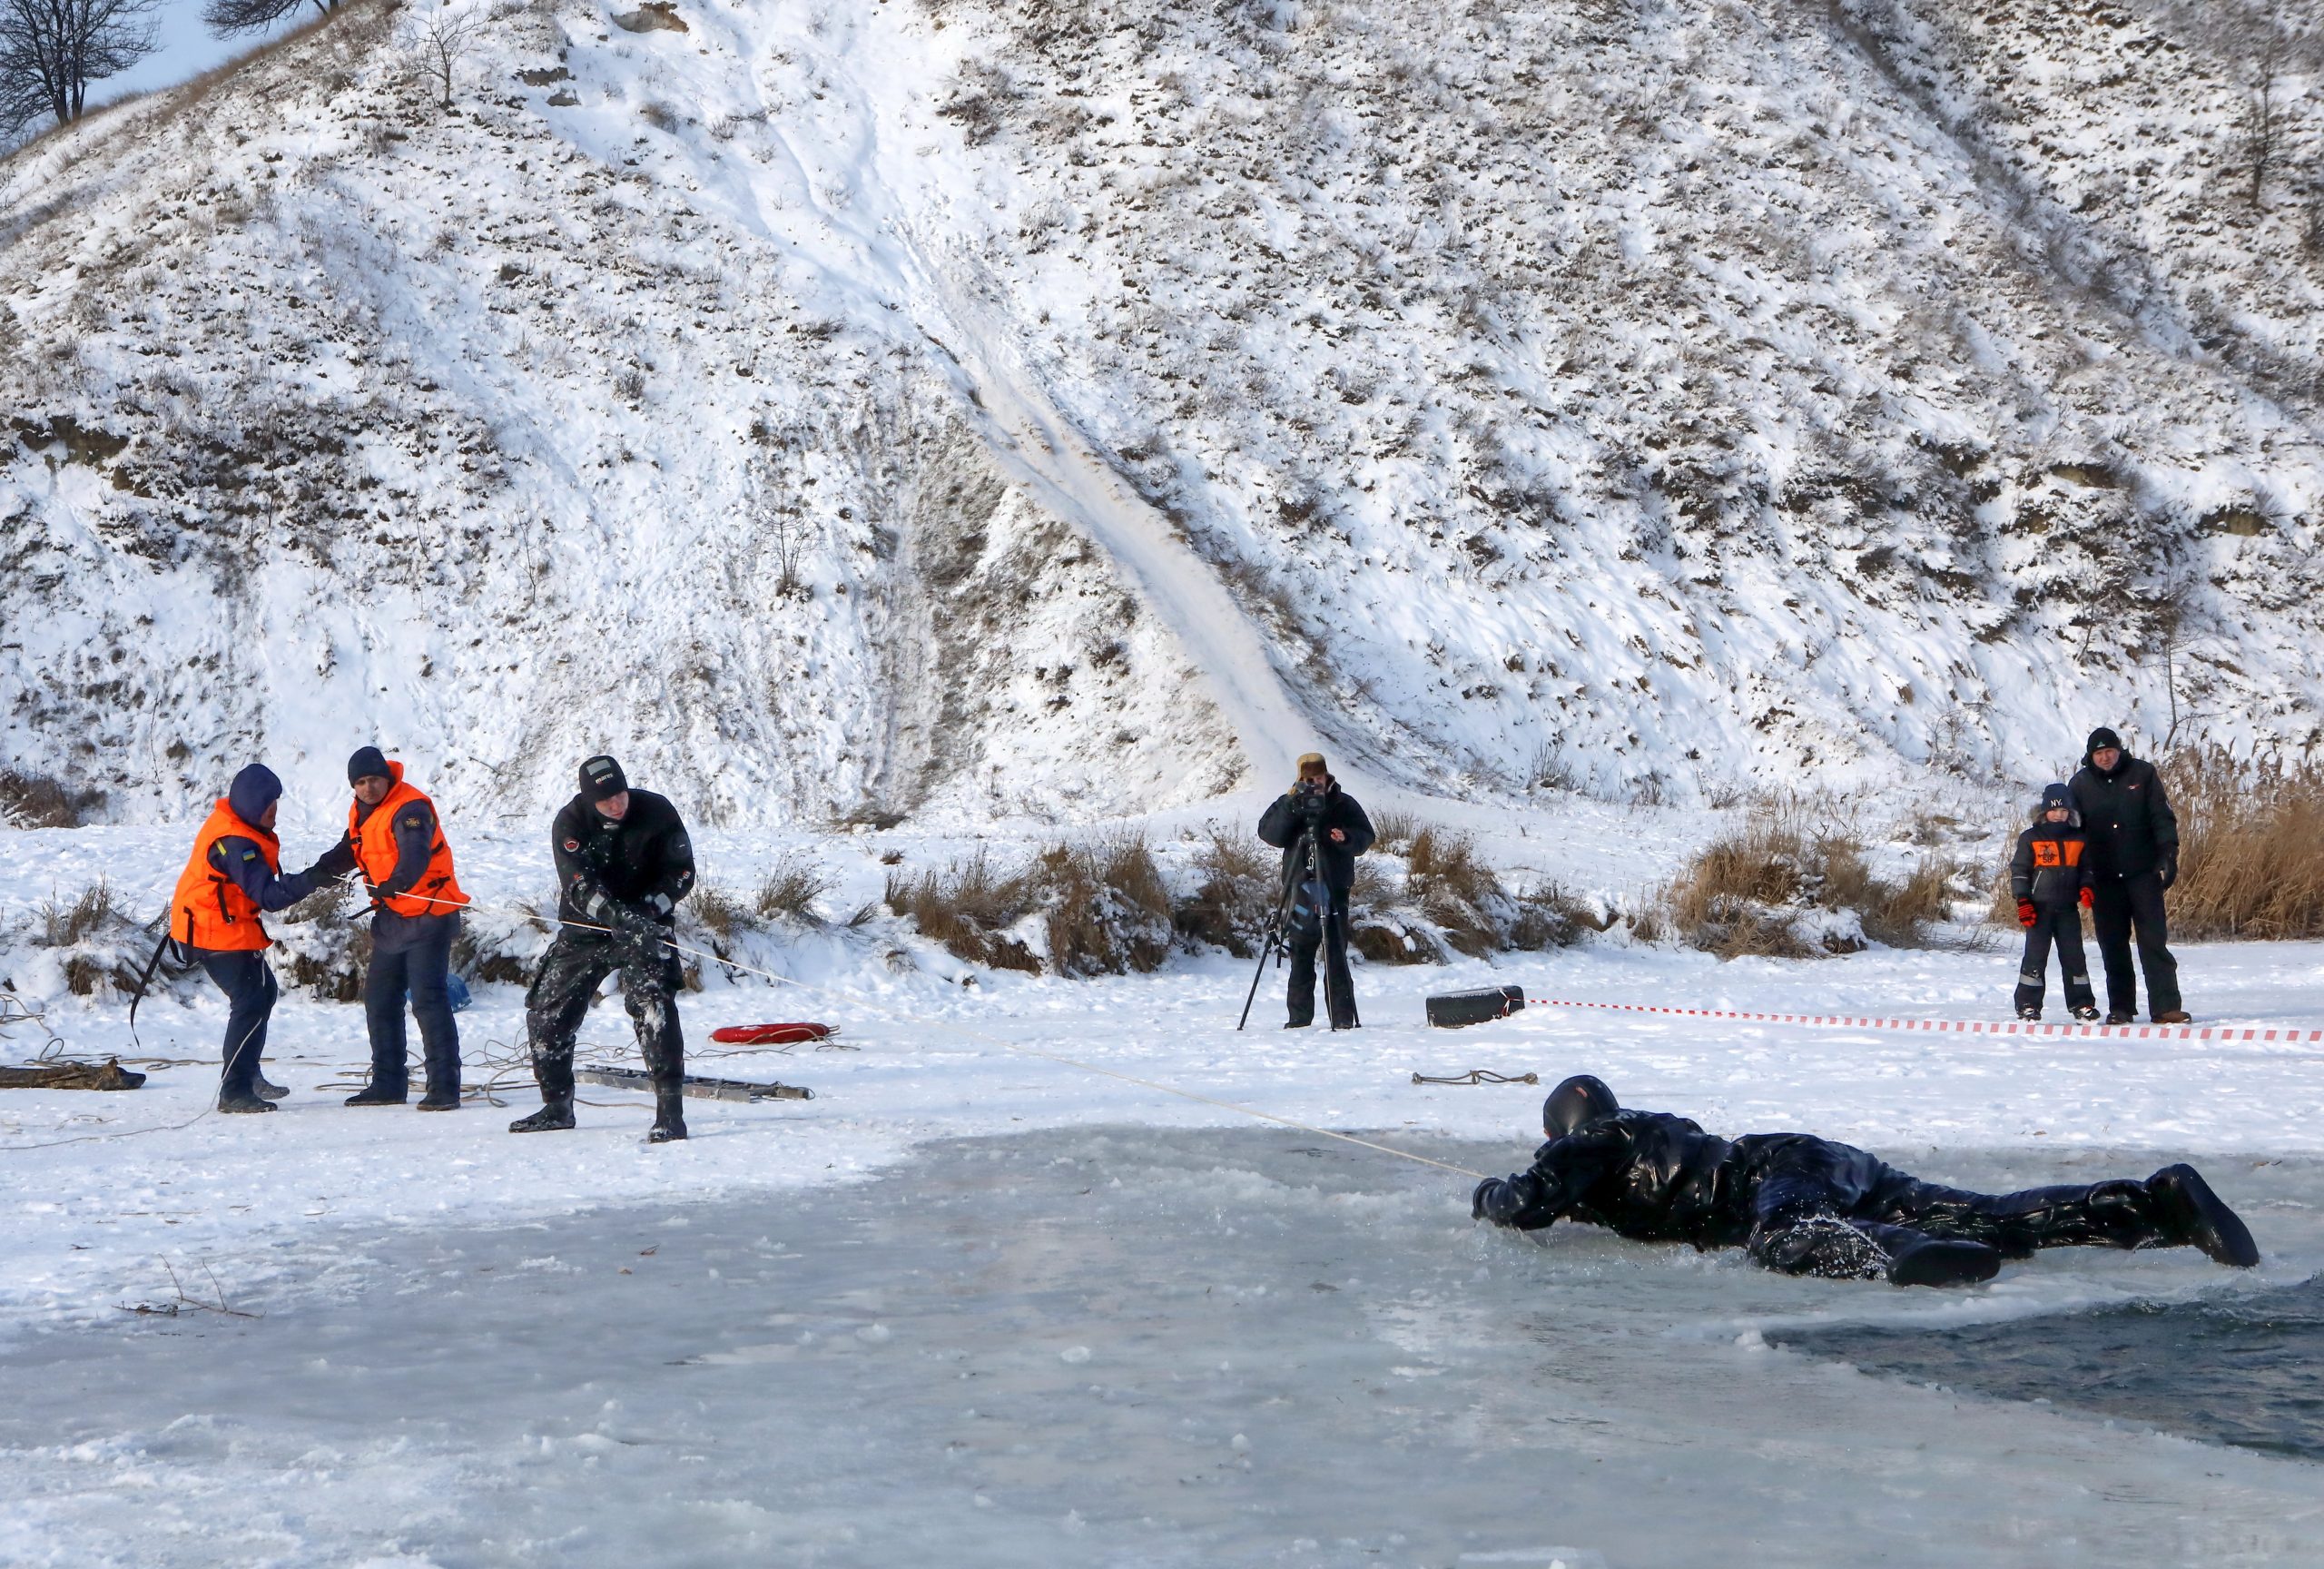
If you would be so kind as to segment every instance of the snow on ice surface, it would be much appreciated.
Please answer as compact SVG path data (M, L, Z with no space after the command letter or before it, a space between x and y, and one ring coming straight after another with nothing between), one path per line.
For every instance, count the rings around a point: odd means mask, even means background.
M1432 1173L1286 1130L1100 1126L932 1143L867 1182L764 1195L694 1196L523 1221L474 1213L424 1228L319 1228L285 1241L278 1269L363 1272L352 1293L277 1307L264 1321L185 1317L31 1337L0 1359L15 1395L0 1416L0 1559L34 1564L1567 1564L1582 1565L2306 1564L2324 1548L2314 1469L2077 1416L1884 1379L1766 1347L1763 1325L1957 1316L1995 1294L2041 1299L2247 1288L2191 1254L2047 1256L1962 1298L1780 1278L1717 1257L1560 1229L1540 1242L1472 1227L1459 1189ZM2266 1205L2262 1233L2315 1257L2324 1170L2298 1160L2236 1175L2230 1188ZM2001 1183L2071 1169L2049 1154L1952 1159L1956 1175ZM1482 1164L1509 1145L1433 1140L1432 1152Z

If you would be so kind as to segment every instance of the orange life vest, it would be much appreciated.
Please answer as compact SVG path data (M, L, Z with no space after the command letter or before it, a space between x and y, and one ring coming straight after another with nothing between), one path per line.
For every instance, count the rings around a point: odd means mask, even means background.
M399 856L393 827L399 811L414 802L428 806L435 821L435 838L428 866L409 893L380 898L378 906L407 917L448 914L470 903L455 880L453 858L438 816L427 796L403 780L403 765L389 761L390 792L367 814L359 802L350 806L348 836L365 882L376 886L395 874Z
M192 852L173 893L170 929L171 937L196 948L213 951L261 951L271 944L261 923L259 904L228 874L222 841L228 836L249 839L261 854L271 873L280 874L280 849L277 835L242 821L233 811L228 800L221 798L197 834Z

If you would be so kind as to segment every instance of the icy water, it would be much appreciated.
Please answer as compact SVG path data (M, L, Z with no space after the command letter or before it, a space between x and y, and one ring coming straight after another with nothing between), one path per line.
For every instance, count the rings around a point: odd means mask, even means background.
M1981 1292L1945 1295L1771 1278L1738 1261L1560 1227L1534 1240L1471 1227L1464 1180L1281 1131L1075 1130L933 1145L877 1181L745 1200L602 1210L501 1229L302 1236L271 1258L320 1283L262 1303L263 1319L123 1317L106 1331L41 1336L0 1360L0 1564L395 1565L1535 1565L1539 1566L2313 1564L2324 1561L2324 1469L2068 1408L1976 1395L1958 1375L1874 1376L1866 1329L1910 1327L1923 1344L2025 1355L2068 1308L2112 1309L2142 1296L2175 1305L2156 1315L2257 1312L2290 1280L2230 1275L2191 1253L2049 1255ZM2324 1174L2312 1162L2212 1169L2286 1268L2312 1270L2324 1246ZM1949 1159L1928 1174L1996 1186L2093 1176L2101 1157ZM1424 1142L1439 1159L1505 1170L1526 1151Z
M1770 1334L1768 1339L1881 1371L2012 1399L2040 1399L2144 1423L2163 1430L2311 1460L2324 1460L2324 1277L2286 1287L2191 1302L2137 1302L2104 1309L1940 1332L1870 1327Z

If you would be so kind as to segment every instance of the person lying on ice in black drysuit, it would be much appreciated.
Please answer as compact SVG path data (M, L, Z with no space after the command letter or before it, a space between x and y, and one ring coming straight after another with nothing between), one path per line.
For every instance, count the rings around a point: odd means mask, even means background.
M1935 1286L1967 1285L1993 1278L2004 1258L2024 1258L2042 1248L2088 1245L2124 1248L2192 1245L2221 1264L2250 1268L2260 1257L2248 1229L2191 1166L2172 1164L2149 1177L1988 1196L1921 1181L1852 1147L1802 1133L1775 1133L1721 1140L1680 1116L1621 1109L1603 1081L1583 1074L1561 1083L1544 1103L1545 1142L1528 1171L1480 1183L1472 1197L1472 1218L1533 1231L1563 1218L1600 1225L1635 1240L1690 1242L1700 1250L1742 1245L1760 1265L1787 1274Z

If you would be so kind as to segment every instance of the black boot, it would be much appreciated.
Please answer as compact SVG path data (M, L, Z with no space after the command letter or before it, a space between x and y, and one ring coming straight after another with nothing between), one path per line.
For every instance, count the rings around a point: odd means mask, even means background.
M381 1084L375 1080L360 1090L346 1099L344 1104L350 1107L397 1105L404 1104L408 1097L408 1087L390 1088Z
M448 1089L439 1085L430 1085L415 1109L424 1111L447 1111L459 1109L461 1102L460 1093L457 1085Z
M1924 1238L1894 1250L1887 1268L1887 1280L1897 1286L1955 1287L1982 1283L1991 1279L1999 1272L2003 1257L1998 1249L1981 1242L1955 1239Z
M259 1098L271 1102L279 1101L288 1097L289 1091L286 1087L269 1081L261 1070L253 1074L253 1091Z
M515 1133L572 1130L576 1124L573 1111L574 1073L569 1057L560 1060L536 1056L535 1062L536 1074L545 1102L538 1111L510 1122L508 1130Z
M683 1113L683 1090L680 1087L656 1085L656 1119L647 1136L648 1142L656 1144L687 1140L688 1134Z
M272 1103L261 1098L250 1086L222 1086L217 1104L218 1112L230 1114L271 1113L277 1109Z
M541 1108L534 1113L512 1121L507 1130L513 1133L524 1133L535 1131L572 1130L576 1124L571 1100L567 1099L547 1100Z
M2156 1221L2170 1241L2194 1246L2218 1264L2249 1268L2259 1262L2260 1253L2247 1228L2192 1167L2176 1163L2155 1173L2144 1184Z

